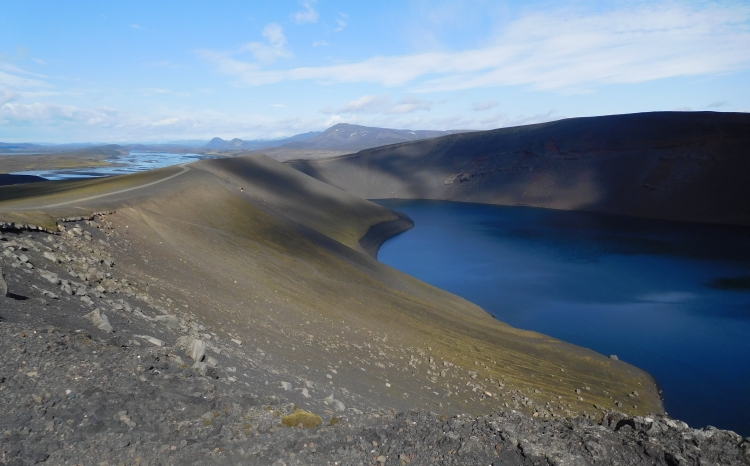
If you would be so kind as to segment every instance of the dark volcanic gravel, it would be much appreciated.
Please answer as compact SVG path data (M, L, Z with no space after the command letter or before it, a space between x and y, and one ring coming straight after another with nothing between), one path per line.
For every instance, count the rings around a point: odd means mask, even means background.
M422 411L403 413L366 410L324 419L316 428L284 427L282 417L294 413L296 405L325 416L326 406L286 390L270 366L239 352L195 319L175 316L147 293L147 287L117 276L111 259L94 248L78 246L95 242L97 223L59 237L37 232L4 232L0 238L0 261L9 295L0 298L0 465L53 464L57 465L312 464L360 464L649 465L675 465L750 464L750 440L712 427L696 430L670 418L629 418L611 411L600 423L585 418L548 420L534 419L513 411L476 418L465 416L445 417Z

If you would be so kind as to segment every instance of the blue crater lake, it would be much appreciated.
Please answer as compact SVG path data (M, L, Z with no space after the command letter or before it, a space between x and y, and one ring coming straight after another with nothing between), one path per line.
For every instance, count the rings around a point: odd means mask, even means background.
M516 327L537 331L626 361L651 373L662 387L666 412L696 428L711 425L750 436L750 405L747 401L750 387L750 228L660 221L592 213L434 201L377 200L380 205L403 212L413 219L416 227L387 241L380 249L377 259L424 281L458 295L484 308L498 319Z

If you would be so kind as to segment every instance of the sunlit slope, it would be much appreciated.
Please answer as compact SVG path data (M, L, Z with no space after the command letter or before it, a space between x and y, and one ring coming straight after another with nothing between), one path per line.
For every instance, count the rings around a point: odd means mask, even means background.
M559 209L582 210L673 220L750 225L750 184L746 181L750 168L750 114L701 112L656 112L650 113L569 119L549 123L454 135L366 150L355 154L322 160L289 162L297 169L364 198L397 198L436 199L508 205L524 205Z
M251 348L255 341L272 345L277 372L315 381L332 368L337 368L328 388L312 394L346 393L377 406L398 408L423 407L434 411L480 413L503 409L511 390L521 390L520 396L534 399L535 404L556 403L556 412L595 413L597 406L644 414L663 411L650 376L634 367L536 333L517 330L497 321L477 306L381 264L362 251L359 241L374 225L405 221L387 210L308 177L283 164L261 156L207 161L128 177L69 184L37 184L16 192L19 198L0 188L0 216L10 207L17 216L24 208L54 216L64 210L118 210L110 218L117 226L118 267L131 272L160 293L200 314L219 334L242 338ZM627 395L638 390L637 409ZM66 205L77 196L89 200ZM630 401L617 409L614 400ZM580 401L575 389L586 391Z

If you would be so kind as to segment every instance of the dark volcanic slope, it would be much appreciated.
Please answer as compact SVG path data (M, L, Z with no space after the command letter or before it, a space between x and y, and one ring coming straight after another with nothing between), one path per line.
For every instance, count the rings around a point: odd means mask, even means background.
M290 162L293 167L363 198L417 198L593 211L674 220L750 225L750 185L746 182L750 167L750 114L701 112L657 112L650 113L570 119L535 125L452 135L439 138L365 150L355 154L322 160Z
M58 231L56 220L115 210L107 218L120 240L102 239L120 271L128 270L128 281L148 283L149 289L195 311L221 337L274 344L263 352L274 355L286 381L300 388L307 382L319 384L308 393L317 400L329 397L334 388L344 404L365 403L399 409L422 407L449 413L483 414L511 406L532 413L535 408L548 417L580 413L599 416L604 408L642 415L663 412L657 389L648 374L626 364L537 333L518 330L499 322L478 307L381 264L366 253L390 230L407 228L409 222L390 211L307 176L263 155L210 160L125 176L69 182L34 183L0 188L0 223L31 224ZM575 391L589 387L584 397ZM422 352L423 366L414 359Z

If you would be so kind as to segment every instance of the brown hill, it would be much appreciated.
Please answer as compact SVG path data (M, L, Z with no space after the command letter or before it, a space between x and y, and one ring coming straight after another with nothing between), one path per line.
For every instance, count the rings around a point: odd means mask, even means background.
M416 198L591 211L672 220L750 225L750 184L746 181L750 170L750 114L701 112L657 112L571 119L534 125L460 134L364 150L359 153L321 160L288 162L298 170L363 198Z
M240 338L248 355L263 353L271 368L249 372L254 380L290 381L296 387L309 387L304 393L288 393L300 407L322 402L332 393L347 406L363 410L388 408L405 409L416 407L447 413L486 413L510 407L543 415L599 414L606 408L641 414L663 412L657 389L649 375L627 364L540 334L515 329L498 321L473 304L383 265L368 255L386 236L409 227L411 222L386 209L320 182L266 156L255 156L210 160L126 176L70 182L50 182L0 187L0 221L40 225L54 230L59 219L86 216L98 211L117 211L106 215L107 237L80 241L81 252L100 247L115 261L117 273L168 304L179 319L188 311L201 320L221 342ZM626 403L633 391L640 393L636 406ZM25 277L21 265L12 273ZM43 253L35 250L28 253L33 259ZM66 259L61 267L75 266ZM586 390L580 398L575 389Z

